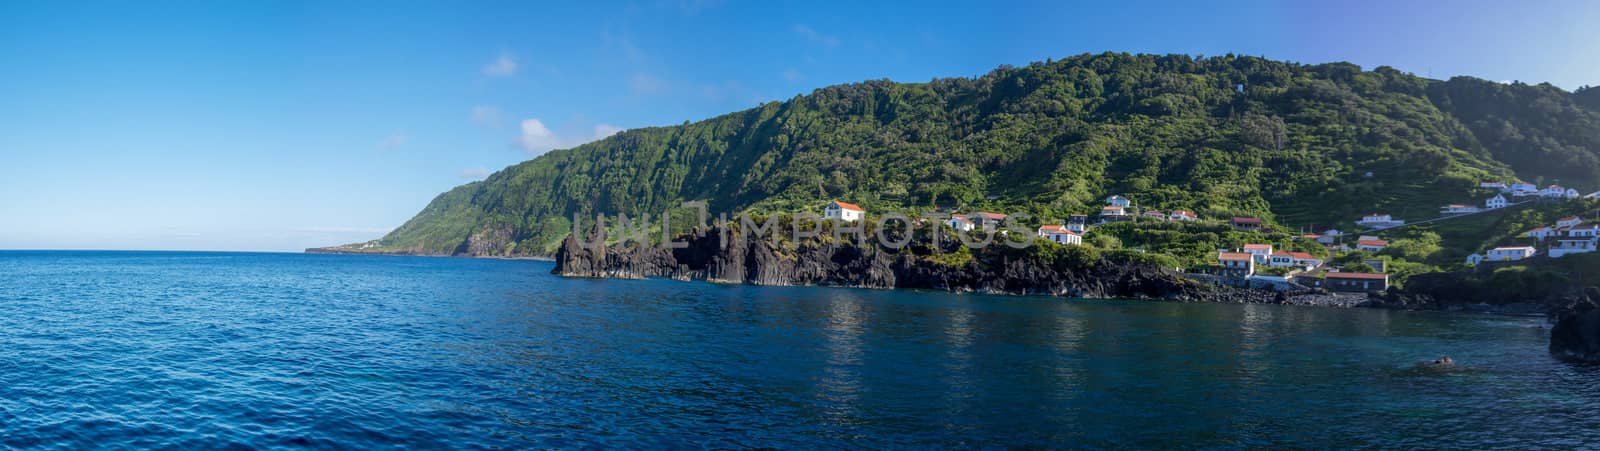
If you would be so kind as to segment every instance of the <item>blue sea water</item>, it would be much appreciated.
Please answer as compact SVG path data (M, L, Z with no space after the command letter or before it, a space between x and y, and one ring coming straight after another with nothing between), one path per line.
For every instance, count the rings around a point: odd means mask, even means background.
M1549 359L1543 319L1421 312L1059 299L825 288L726 286L684 282L565 279L551 276L548 262L288 254L106 252L0 252L0 448L183 448L256 447L393 448L601 448L1256 447L1600 447L1600 371ZM1443 355L1455 357L1461 371L1418 371L1413 364Z

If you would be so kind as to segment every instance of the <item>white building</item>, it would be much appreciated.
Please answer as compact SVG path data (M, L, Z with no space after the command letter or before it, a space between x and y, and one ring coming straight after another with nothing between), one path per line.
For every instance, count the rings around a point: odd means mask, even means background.
M1404 225L1405 221L1394 218L1387 214L1375 213L1366 216L1356 222L1359 225L1374 229L1385 229Z
M1475 213L1481 211L1478 207L1470 205L1458 204L1452 204L1441 207L1441 214L1460 214Z
M1219 255L1219 261L1222 266L1222 270L1221 275L1235 277L1248 277L1254 274L1255 266L1255 255L1244 253L1220 252Z
M858 221L864 217L865 210L856 205L837 201L834 201L825 207L824 212L824 219L831 220L838 220L848 222Z
M1516 261L1532 257L1535 253L1535 249L1530 246L1510 246L1506 247L1497 247L1486 252L1485 260L1490 261Z
M1109 222L1126 220L1130 217L1125 206L1104 206L1099 214L1101 222Z
M999 228L1008 215L996 213L984 212L978 212L967 217L974 225L977 228L987 232L993 232Z
M1070 216L1068 222L1067 220L1066 228L1070 231L1080 234L1086 233L1088 229L1088 215L1075 214Z
M1121 207L1125 208L1131 206L1131 201L1128 199L1119 195L1113 195L1105 199L1105 201L1108 206Z
M1546 238L1557 236L1559 234L1555 230L1549 227L1539 227L1526 232L1525 231L1525 236L1535 238L1539 240L1542 240Z
M1574 227L1582 223L1582 218L1575 216L1569 216L1567 217L1559 218L1556 222L1557 228L1569 228Z
M1198 218L1196 214L1192 212L1184 210L1174 210L1169 215L1169 220L1188 221L1198 220Z
M1503 182L1480 182L1479 187L1484 189L1488 189L1503 190L1507 189L1507 185Z
M1519 183L1511 184L1511 194L1515 197L1520 197L1539 194L1539 190L1536 186L1530 183Z
M1386 248L1388 244L1388 241L1376 239L1362 239L1357 241L1357 249L1363 251L1373 253L1380 252Z
M1077 245L1081 244L1081 236L1077 233L1073 232L1063 225L1048 225L1038 228L1038 236L1059 244L1072 245Z
M1270 255L1268 259L1268 265L1274 267L1291 267L1309 270L1322 264L1322 260L1315 257L1310 254L1302 252L1297 252L1277 251Z
M1485 201L1485 206L1490 209L1505 208L1508 204L1507 200L1502 194L1498 194L1493 197Z
M1567 188L1557 185L1551 185L1538 193L1540 197L1550 199L1574 199L1579 197L1578 192L1574 189Z
M1551 258L1559 258L1569 254L1593 252L1596 248L1596 240L1592 238L1567 238L1558 240L1556 244L1551 247L1548 252Z
M1250 254L1254 256L1257 262L1266 262L1269 256L1274 252L1271 244L1245 244L1242 249L1242 253Z
M966 214L953 214L951 218L945 222L952 228L961 231L971 231L975 228L973 222L968 219Z
M1466 257L1466 263L1469 265L1476 265L1481 263L1485 258L1482 254L1474 253Z
M1568 233L1569 237L1576 238L1600 238L1600 224L1585 224L1576 226L1569 230Z

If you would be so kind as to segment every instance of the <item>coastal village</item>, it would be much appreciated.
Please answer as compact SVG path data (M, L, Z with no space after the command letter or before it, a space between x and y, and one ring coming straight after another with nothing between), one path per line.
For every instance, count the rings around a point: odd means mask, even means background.
M1556 202L1600 198L1600 192L1582 195L1575 189L1552 184L1543 188L1524 182L1484 181L1477 185L1480 202L1439 206L1438 217L1412 222L1378 211L1351 220L1355 227L1350 232L1332 228L1298 235L1294 239L1327 250L1327 258L1291 249L1275 249L1272 243L1244 243L1240 247L1217 249L1215 262L1209 267L1188 269L1189 276L1219 284L1279 288L1321 288L1333 292L1364 293L1385 290L1390 282L1385 259L1362 259L1357 266L1331 264L1336 257L1357 252L1370 256L1384 251L1391 243L1379 236L1380 232L1460 218L1533 202ZM1463 262L1470 266L1528 260L1542 255L1553 258L1600 249L1600 223L1588 222L1578 216L1568 216L1517 235L1516 241L1472 253ZM1038 238L1062 245L1083 245L1084 235L1096 227L1127 221L1201 221L1201 217L1193 211L1140 208L1129 198L1116 194L1106 197L1097 215L1073 214L1059 222L1040 225L1035 232ZM954 230L1005 234L1006 214L979 211L952 213L944 224ZM824 206L824 219L852 222L865 218L866 210L858 205L836 201ZM1258 217L1236 216L1225 218L1206 218L1212 221L1226 221L1227 226L1236 231L1268 231L1273 227Z

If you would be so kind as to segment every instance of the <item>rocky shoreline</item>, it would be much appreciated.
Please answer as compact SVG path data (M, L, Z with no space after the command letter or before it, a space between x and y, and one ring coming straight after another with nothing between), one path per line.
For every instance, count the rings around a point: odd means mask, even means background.
M621 278L625 279L658 278L772 286L805 285L889 289L901 288L994 294L1059 296L1063 297L1152 299L1183 302L1251 303L1355 307L1367 302L1365 295L1289 294L1257 289L1243 289L1198 282L1172 270L1145 263L1090 256L1058 245L1055 253L1038 253L996 245L970 251L970 259L953 263L943 256L963 253L954 237L941 240L920 239L898 250L872 244L822 239L793 243L778 243L768 239L751 239L727 228L711 227L678 238L688 244L679 250L633 244L605 246L604 231L593 231L585 241L568 235L556 255L553 274L569 277Z

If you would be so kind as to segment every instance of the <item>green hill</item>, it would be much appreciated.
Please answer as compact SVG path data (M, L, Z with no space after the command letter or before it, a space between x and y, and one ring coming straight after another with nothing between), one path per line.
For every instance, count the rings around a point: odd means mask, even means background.
M1593 189L1600 175L1600 118L1593 90L1569 93L1549 85L1501 84L1474 79L1428 80L1383 66L1369 72L1347 63L1307 65L1232 55L1206 58L1106 53L997 69L980 77L936 79L926 83L866 82L828 87L789 100L679 126L636 129L574 148L552 152L440 195L416 217L368 247L373 251L497 256L548 255L569 230L571 215L658 213L687 200L706 200L712 212L816 210L829 198L855 202L873 211L959 208L1030 212L1043 219L1097 211L1104 196L1118 192L1147 207L1197 210L1202 216L1257 215L1290 227L1343 223L1372 210L1429 218L1442 203L1482 202L1470 190L1479 180L1519 178Z

